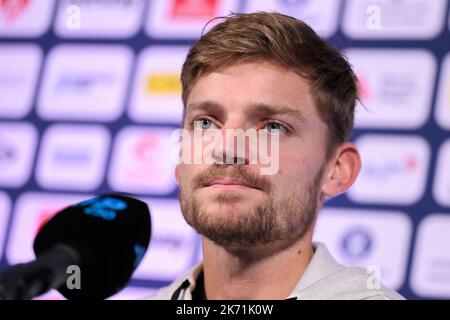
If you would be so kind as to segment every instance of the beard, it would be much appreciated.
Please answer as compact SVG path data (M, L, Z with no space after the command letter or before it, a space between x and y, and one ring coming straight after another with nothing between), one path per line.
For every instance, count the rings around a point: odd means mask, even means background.
M252 174L245 170L244 166L234 165L234 166L214 164L206 170L195 177L190 184L180 183L180 190L179 194L181 210L186 221L190 225L200 234L221 246L229 248L248 248L267 245L278 241L289 242L303 237L313 225L319 205L320 195L320 183L324 172L325 164L320 168L311 181L302 187L291 185L291 190L276 190L283 195L280 199L275 199L274 194L275 189L271 183L263 177ZM203 187L210 181L225 176L239 179L250 186L258 188L264 195L264 199L255 203L249 211L231 215L223 216L207 209L195 193L195 191ZM244 196L236 193L231 194L219 193L214 197L213 202L219 205L229 205L230 211L234 211L234 205L238 205L240 201L245 200Z

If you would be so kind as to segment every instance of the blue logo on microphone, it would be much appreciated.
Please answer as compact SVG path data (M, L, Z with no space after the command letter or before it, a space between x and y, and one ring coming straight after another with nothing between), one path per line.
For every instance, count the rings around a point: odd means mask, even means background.
M146 251L146 248L143 246L139 244L135 244L134 246L135 260L133 265L133 269L136 269L139 264L144 256Z
M85 214L95 216L108 221L115 219L117 216L117 211L121 211L127 209L127 203L124 201L116 198L108 197L101 197L92 199L79 203L76 207L81 206L83 207L86 206L83 210Z

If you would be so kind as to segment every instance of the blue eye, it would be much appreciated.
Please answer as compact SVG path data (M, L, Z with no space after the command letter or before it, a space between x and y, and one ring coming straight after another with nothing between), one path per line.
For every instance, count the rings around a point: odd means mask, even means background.
M284 129L284 126L276 122L268 122L265 127L269 132L274 133L279 133L280 131L280 130Z
M214 126L213 122L210 120L205 118L201 118L201 119L194 120L194 128L199 128L203 130L208 129L209 129L213 126Z

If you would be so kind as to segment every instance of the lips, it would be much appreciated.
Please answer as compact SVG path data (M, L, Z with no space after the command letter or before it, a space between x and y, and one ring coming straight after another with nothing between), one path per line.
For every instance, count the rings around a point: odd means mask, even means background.
M218 186L227 186L231 187L236 186L246 187L255 189L259 189L257 188L248 184L241 180L232 178L219 178L211 181L205 184L205 187Z

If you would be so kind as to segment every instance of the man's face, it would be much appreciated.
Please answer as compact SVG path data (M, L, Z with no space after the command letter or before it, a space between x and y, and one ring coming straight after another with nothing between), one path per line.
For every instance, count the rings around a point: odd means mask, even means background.
M182 163L177 166L176 174L180 189L180 203L183 214L187 222L201 234L220 245L232 248L245 248L270 244L279 241L289 242L303 236L312 225L320 202L322 180L325 170L325 162L327 127L320 118L314 105L309 86L306 80L297 74L272 63L262 61L238 64L213 72L201 76L193 87L188 98L184 123L184 128L190 131L201 129L205 132L212 129L218 129L223 132L224 142L223 155L230 151L226 146L225 130L236 129L254 129L267 135L278 135L279 161L278 171L272 175L260 175L261 163L251 164L190 164Z

